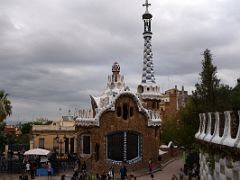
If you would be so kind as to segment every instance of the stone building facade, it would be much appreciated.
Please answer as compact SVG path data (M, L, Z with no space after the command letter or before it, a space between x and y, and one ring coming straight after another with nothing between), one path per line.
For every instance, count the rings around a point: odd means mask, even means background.
M132 92L126 87L124 81L120 82L121 78L117 78L115 82L109 83L116 78L109 78L108 87L101 97L91 97L92 101L92 106L97 108L94 110L84 111L82 110L80 116L76 119L77 131L77 143L78 145L77 150L78 154L82 160L86 161L93 171L100 172L108 169L112 165L119 167L123 162L127 165L128 169L132 169L132 170L146 167L150 158L155 162L157 162L159 146L160 146L160 121L161 123L160 115L157 111L149 110L143 107L142 103L137 95ZM113 75L109 77L114 77L114 67L119 66L116 62L113 66Z
M184 91L184 87L183 85L181 90L179 90L176 85L175 88L170 89L164 92L166 93L162 94L161 99L160 105L162 118L164 120L166 120L172 117L174 117L176 116L178 111L186 105L188 97L188 93L185 89Z
M125 85L124 78L120 73L120 66L116 61L112 67L112 74L108 76L107 88L100 97L90 96L91 98L92 110L80 110L77 119L76 117L77 139L77 152L82 161L85 161L92 171L95 172L102 173L107 170L113 165L118 169L123 162L127 166L128 170L134 170L144 168L146 168L149 160L151 159L155 163L157 162L160 143L160 127L161 123L159 101L160 103L160 88L156 85L154 75L154 68L152 59L151 38L152 37L151 26L152 15L148 11L149 4L146 0L145 7L146 5L146 10L142 17L144 24L144 31L143 35L144 41L144 51L143 66L142 81L138 87L138 91L136 94Z
M66 156L71 153L76 153L76 149L77 145L76 146L75 127L75 121L74 121L72 116L63 116L61 120L50 123L52 124L46 125L33 125L31 132L30 143L30 149L37 148L42 148L47 149L53 152L58 152L56 153L60 156Z

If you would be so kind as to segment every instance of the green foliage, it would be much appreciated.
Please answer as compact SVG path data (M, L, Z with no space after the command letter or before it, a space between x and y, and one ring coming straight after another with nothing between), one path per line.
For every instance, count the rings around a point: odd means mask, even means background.
M4 122L0 122L0 151L3 151L4 149L4 147L6 143L6 135L4 134L4 130L6 123Z
M231 110L232 109L231 94L232 89L227 85L221 84L216 90L216 111L218 111L222 112L227 110Z
M212 56L209 50L207 48L204 52L204 58L202 62L202 70L200 74L200 82L195 85L195 89L192 94L189 98L187 103L185 107L180 110L175 118L167 119L162 123L162 133L161 138L164 143L168 143L169 141L173 141L180 146L184 146L187 153L191 153L194 148L198 153L199 147L197 141L196 143L195 134L199 127L199 113L206 112L211 112L218 111L222 112L228 110L234 110L232 111L240 110L240 78L238 79L235 87L231 88L229 85L221 84L219 80L216 75L217 71L217 67L213 65L212 60ZM210 154L207 160L209 165L210 169L214 169L214 155L218 154L225 157L230 155L230 154L235 156L234 153L236 153L235 159L239 158L239 154L235 152L228 149L223 148L219 147L205 145L201 144L201 150L204 146ZM193 157L192 154L188 157Z
M6 123L4 122L0 122L0 133L2 133L3 132L6 125Z
M228 85L220 84L220 80L216 77L217 71L217 67L213 65L212 59L212 55L207 48L204 52L204 58L202 61L202 70L200 74L200 82L195 85L195 89L192 94L189 98L186 106L179 111L177 117L173 119L169 119L163 122L162 130L163 128L162 138L164 142L174 141L186 148L191 149L196 145L194 136L198 129L199 123L199 113L204 112L209 112L220 111L231 110L233 105L232 100L235 101L234 107L240 108L240 79L237 86L232 90Z
M24 134L20 135L17 139L17 144L29 144L29 134Z
M214 154L208 154L208 156L206 160L208 164L211 174L213 175L213 172L215 168L215 161Z
M193 96L198 103L198 108L203 111L214 111L216 107L216 92L219 85L220 80L218 79L216 75L217 71L217 67L213 65L212 59L212 55L210 52L210 50L206 49L204 52L204 58L202 61L202 72L198 75L200 75L200 82L195 85L196 89L193 93Z
M240 77L237 81L237 85L233 88L231 95L232 103L232 109L236 111L236 110L240 110Z
M177 136L178 136L177 122L176 118L169 118L171 119L166 119L162 124L162 128L161 139L164 144L166 144L171 141L177 142L178 140Z
M4 151L4 149L6 142L6 138L5 133L4 135L1 131L0 133L0 152L3 151Z
M15 144L17 142L16 135L14 134L6 134L7 144Z
M22 134L29 134L31 130L33 125L48 125L52 123L52 121L46 120L47 121L42 121L28 122L21 125L21 130Z
M194 136L197 130L198 126L198 110L197 110L192 97L189 97L188 101L187 102L186 107L181 109L176 117L170 119L166 119L162 124L162 130L161 139L165 144L169 142L169 141L173 141L180 146L183 146L188 149L192 149L194 146L195 140Z
M11 115L12 111L12 108L10 100L9 101L8 96L7 92L6 94L4 90L0 90L0 121L4 121L2 120L6 119L6 117Z
M191 97L189 97L188 101L184 109L183 107L179 112L179 120L180 118L179 128L180 132L178 133L182 136L179 137L181 145L188 149L192 149L194 146L195 141L195 137L194 136L197 131L198 125L198 117L199 111L195 105L194 99Z
M30 122L22 124L21 129L22 134L24 135L25 134L29 134L32 128L33 122Z

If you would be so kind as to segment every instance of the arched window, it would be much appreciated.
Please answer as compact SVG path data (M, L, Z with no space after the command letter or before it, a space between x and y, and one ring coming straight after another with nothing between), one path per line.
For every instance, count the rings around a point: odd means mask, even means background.
M118 132L107 135L107 159L114 161L120 162L124 161L125 162L132 163L130 162L136 161L136 162L141 159L141 148L140 148L142 143L140 134L135 132L121 131L122 132Z

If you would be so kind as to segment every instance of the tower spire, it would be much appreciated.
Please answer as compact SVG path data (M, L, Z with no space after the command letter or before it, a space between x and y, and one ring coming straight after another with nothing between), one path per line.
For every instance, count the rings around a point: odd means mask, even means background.
M144 24L144 30L143 34L144 42L143 63L142 82L143 83L155 83L154 71L153 60L152 61L153 55L152 51L151 38L152 38L151 25L152 15L149 13L148 8L151 4L146 0L144 5L142 6L146 6L146 10L142 17Z
M142 5L145 6L146 6L146 11L144 12L148 12L148 7L152 5L149 3L148 4L148 0L147 0L144 2L146 3Z

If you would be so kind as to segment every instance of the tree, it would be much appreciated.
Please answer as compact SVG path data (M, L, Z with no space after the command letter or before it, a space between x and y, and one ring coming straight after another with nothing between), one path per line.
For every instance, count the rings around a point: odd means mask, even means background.
M4 122L0 122L0 151L3 151L6 143L7 141L6 140L6 136L4 132L4 130L6 123Z
M193 98L198 101L198 108L199 108L203 111L214 111L216 108L216 91L219 86L219 84L220 80L218 79L216 75L217 73L217 67L213 65L212 59L212 55L210 52L210 50L206 49L203 54L204 58L202 61L202 72L198 75L200 75L200 83L198 83L195 85L196 89L193 93Z
M233 89L231 95L232 102L232 106L233 110L240 110L240 78L238 79L237 80L237 84Z
M11 115L12 112L12 108L10 100L9 101L8 96L7 92L6 94L4 90L0 90L0 122L4 120L5 118L6 120L6 117Z
M228 110L232 110L232 98L231 96L232 92L232 88L227 85L222 84L217 88L216 95L216 111L222 112Z
M161 136L161 141L165 144L170 143L168 142L172 141L176 143L178 143L178 139L177 138L179 134L178 133L177 122L177 118L173 117L167 119L162 122L161 133L162 131Z
M24 135L25 134L29 134L32 128L33 122L30 122L22 124L21 129L22 134Z

